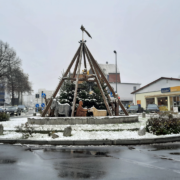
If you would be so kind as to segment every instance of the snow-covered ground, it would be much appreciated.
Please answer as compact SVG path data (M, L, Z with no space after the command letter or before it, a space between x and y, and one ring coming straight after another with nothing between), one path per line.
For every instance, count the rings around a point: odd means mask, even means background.
M72 136L68 137L64 137L62 132L58 132L56 133L59 137L54 140L86 140L105 139L109 139L113 140L118 139L131 139L152 138L156 138L174 136L180 135L180 134L175 134L158 136L148 133L147 134L143 136L139 136L137 130L135 131L130 131L134 129L139 129L141 126L145 126L146 122L149 117L149 115L144 118L143 119L141 115L139 115L139 122L135 123L112 124L98 125L71 125L72 129ZM4 126L4 135L0 135L0 139L19 139L23 136L21 135L23 134L15 132L16 128L15 127L19 125L23 124L27 122L27 118L14 118L9 121L3 122L0 123ZM51 131L55 130L62 131L69 125L33 125L37 131ZM29 137L28 139L35 140L52 140L52 137L48 136L48 134L35 133L34 132L33 137Z

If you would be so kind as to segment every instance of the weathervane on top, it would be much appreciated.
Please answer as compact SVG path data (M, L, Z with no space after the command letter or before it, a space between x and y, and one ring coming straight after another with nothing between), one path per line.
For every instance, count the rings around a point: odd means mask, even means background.
M85 31L87 35L91 38L93 38L91 36L86 30L83 25L82 25L80 29L82 30L82 41L84 41L83 32Z

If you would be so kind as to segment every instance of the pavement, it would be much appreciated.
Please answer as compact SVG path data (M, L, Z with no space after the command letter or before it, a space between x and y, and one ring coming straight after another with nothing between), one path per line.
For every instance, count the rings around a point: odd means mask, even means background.
M145 180L150 180L154 179L158 180L163 179L167 180L171 179L176 180L180 180L180 143L168 143L164 144L160 144L137 146L86 146L88 147L81 146L77 147L71 146L29 146L17 146L0 144L0 179L9 180L18 180L22 179L29 180L41 180L39 179L47 180L51 179L55 180L64 179L91 179L116 180L122 179Z

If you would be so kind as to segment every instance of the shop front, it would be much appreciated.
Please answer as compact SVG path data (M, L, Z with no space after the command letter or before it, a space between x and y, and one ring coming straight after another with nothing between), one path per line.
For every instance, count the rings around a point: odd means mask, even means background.
M179 109L180 112L180 86L175 86L177 87L162 88L160 93L158 94L145 96L146 108L148 104L157 104L161 112L162 111L174 111L175 107Z

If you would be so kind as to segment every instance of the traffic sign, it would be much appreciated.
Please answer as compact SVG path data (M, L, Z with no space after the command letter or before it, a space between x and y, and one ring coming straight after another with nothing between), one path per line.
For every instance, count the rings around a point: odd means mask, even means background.
M39 94L36 94L35 97L38 98L39 98Z
M41 107L45 107L45 104L43 103L42 102Z
M44 109L42 106L42 111Z
M39 106L39 104L37 104L34 106L38 108Z
M43 98L47 95L44 93L42 93L41 96Z
M113 97L113 93L111 91L110 93L110 97Z

